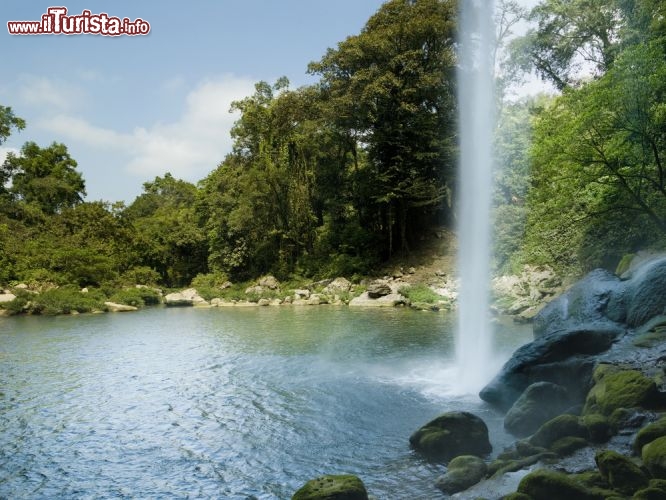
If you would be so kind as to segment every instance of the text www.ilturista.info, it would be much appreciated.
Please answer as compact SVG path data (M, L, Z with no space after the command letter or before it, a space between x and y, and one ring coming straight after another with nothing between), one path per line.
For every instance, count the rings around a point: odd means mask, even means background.
M15 35L30 35L63 34L69 35L80 34L90 34L107 36L134 35L147 35L150 31L150 23L139 18L131 22L129 18L121 18L109 16L105 13L93 14L88 10L83 10L81 14L68 16L66 7L49 7L46 13L42 15L40 21L7 21L8 34Z

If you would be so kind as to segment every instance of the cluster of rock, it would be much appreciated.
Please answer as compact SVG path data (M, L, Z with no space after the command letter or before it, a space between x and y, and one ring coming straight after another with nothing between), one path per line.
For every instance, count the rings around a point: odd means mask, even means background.
M164 304L169 307L195 306L202 307L255 306L300 305L340 304L344 303L343 297L352 291L353 287L352 283L345 278L341 277L311 284L309 287L281 293L281 285L275 277L269 275L261 278L253 285L244 290L245 299L227 299L220 297L215 297L210 300L203 298L195 288L189 288L185 290L168 294L164 298ZM229 286L222 286L219 291L223 290ZM314 289L322 289L315 293Z
M518 439L490 461L491 448L486 424L478 417L466 412L448 412L423 426L410 437L410 447L428 458L446 464L446 471L434 484L445 494L463 498L479 498L489 491L505 500L612 499L630 498L636 500L663 499L666 495L666 373L663 363L666 357L666 258L658 258L633 267L620 277L601 270L594 271L546 306L534 318L534 341L518 349L496 377L479 393L483 400L505 412L504 428ZM522 474L512 488L507 489L507 473ZM300 498L347 498L314 496Z
M518 322L528 322L532 320L544 305L552 300L562 292L562 281L549 266L534 266L526 265L519 275L503 275L492 279L492 289L494 300L493 308L496 313L502 314L513 315Z

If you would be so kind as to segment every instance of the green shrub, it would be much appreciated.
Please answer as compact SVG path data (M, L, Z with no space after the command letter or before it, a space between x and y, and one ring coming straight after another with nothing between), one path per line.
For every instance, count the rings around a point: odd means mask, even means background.
M433 304L444 298L435 292L428 286L424 284L417 284L410 286L404 286L399 289L400 294L401 294L415 303L420 303Z
M47 315L68 314L74 311L79 312L89 312L93 310L102 310L104 306L99 294L93 293L81 293L77 287L67 286L49 290L32 297L30 312Z
M109 299L109 301L136 307L142 307L145 305L155 305L161 303L161 298L159 293L153 289L140 287L142 288L129 288L117 291Z

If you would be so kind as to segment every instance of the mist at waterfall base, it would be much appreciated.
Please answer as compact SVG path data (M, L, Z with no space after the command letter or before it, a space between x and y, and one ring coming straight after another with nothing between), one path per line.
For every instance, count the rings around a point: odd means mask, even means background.
M458 235L459 241L458 268L461 284L458 306L458 323L456 333L456 357L458 389L462 392L478 392L489 380L498 366L492 359L492 332L489 313L490 256L491 252L490 223L490 211L493 161L492 144L494 125L494 99L493 70L491 58L491 46L494 35L493 0L471 0L461 2L460 23L460 63L458 73L458 91L460 142L460 202L458 220Z

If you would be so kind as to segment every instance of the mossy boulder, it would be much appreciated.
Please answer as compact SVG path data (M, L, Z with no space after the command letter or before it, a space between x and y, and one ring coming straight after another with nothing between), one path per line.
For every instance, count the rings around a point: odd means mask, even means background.
M439 460L446 462L457 456L466 455L485 456L493 450L488 437L488 429L484 421L477 416L467 412L449 412L438 417L425 425L411 435L409 440L412 448L432 459Z
M554 418L542 425L536 433L529 439L529 443L533 445L548 448L555 442L562 438L570 436L584 438L587 436L587 430L576 415L565 414Z
M635 453L640 455L643 447L647 444L662 436L666 436L666 417L662 417L662 418L642 428L636 435L633 445L633 449Z
M509 494L502 497L502 500L532 500L532 497L523 493L518 492L514 492Z
M650 481L650 482L648 487L640 490L636 492L632 498L632 500L663 500L666 496L666 480L658 479L654 479Z
M450 461L447 472L437 480L436 485L441 491L447 494L453 494L467 489L482 480L487 473L487 467L485 463L481 458L471 455L459 456Z
M595 461L600 472L607 481L613 490L615 490L625 495L631 495L638 490L647 487L649 483L649 478L633 461L617 452L610 450L605 450L598 452L595 456Z
M580 421L587 430L587 438L590 442L597 443L603 443L608 441L612 435L612 429L608 417L594 413L580 417Z
M572 404L565 387L549 382L538 382L528 386L506 414L504 421L504 426L507 431L516 436L523 437L531 435L544 423L562 413Z
M666 479L666 436L664 436L654 440L642 447L642 460L644 465L655 478L660 479Z
M611 415L617 408L648 407L658 398L658 392L655 382L636 370L624 370L603 375L589 392L586 400L584 413L600 413L604 415Z
M558 456L563 457L570 455L576 451L585 447L589 444L585 438L573 436L567 436L562 438L561 438L551 444L550 450L558 455Z
M591 490L563 473L550 470L540 469L529 474L522 479L518 487L517 491L527 495L533 500L604 500L604 494Z
M292 500L368 500L368 494L362 481L356 475L327 475L309 481L292 495Z

